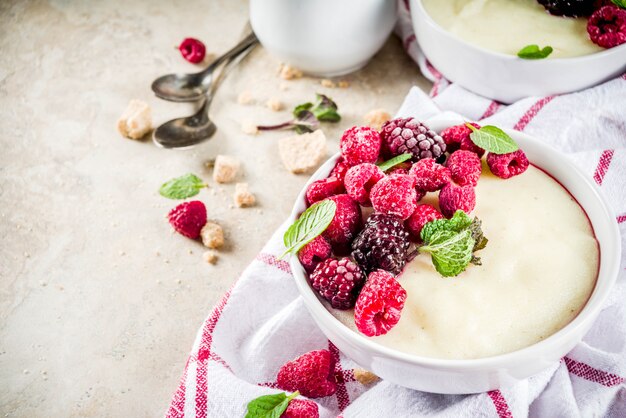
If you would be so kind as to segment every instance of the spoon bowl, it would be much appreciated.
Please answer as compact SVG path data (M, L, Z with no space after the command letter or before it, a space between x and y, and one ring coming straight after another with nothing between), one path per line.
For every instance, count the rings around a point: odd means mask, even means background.
M208 113L210 99L206 98L196 113L192 116L179 118L171 120L159 126L153 133L153 142L158 146L164 148L172 148L183 149L192 147L209 139L214 135L217 129L216 125L210 120Z

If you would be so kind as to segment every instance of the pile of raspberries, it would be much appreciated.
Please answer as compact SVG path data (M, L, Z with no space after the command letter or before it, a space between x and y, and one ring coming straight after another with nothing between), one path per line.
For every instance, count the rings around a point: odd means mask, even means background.
M416 254L415 245L420 243L420 232L426 223L443 217L450 218L458 209L471 214L476 204L475 189L482 171L482 158L486 151L474 144L470 138L472 130L465 125L452 126L438 134L412 117L387 121L379 132L368 127L354 127L346 131L340 141L341 157L327 178L313 182L306 191L307 205L327 199L336 202L336 214L324 233L305 245L298 253L299 260L308 273L312 287L336 309L354 309L356 325L359 331L368 336L383 335L398 323L407 293L395 278ZM528 168L529 162L522 150L507 154L486 154L486 164L495 176L505 179L521 174ZM375 164L405 153L410 154L410 159L384 172ZM419 201L428 194L431 202L434 193L438 193L438 207ZM371 214L364 221L363 207Z

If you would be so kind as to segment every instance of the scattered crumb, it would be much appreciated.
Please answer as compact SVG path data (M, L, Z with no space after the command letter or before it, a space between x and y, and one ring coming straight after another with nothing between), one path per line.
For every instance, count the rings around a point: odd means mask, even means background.
M300 135L294 135L280 139L278 144L279 148L279 154L286 169L295 174L306 173L317 167L325 158L327 154L327 149L326 138L324 134L320 129L313 132Z
M193 254L193 250L189 249L188 252L188 254L192 255Z
M359 382L364 385L369 385L379 380L379 377L372 373L364 369L357 368L353 371L355 379Z
M364 120L367 125L377 130L380 130L383 124L391 119L391 115L387 112L382 109L376 109L369 112L364 116Z
M242 91L238 96L237 100L239 104L244 105L249 105L254 103L255 101L254 97L253 97L251 92L246 90L247 91Z
M337 84L338 87L341 88L348 88L350 85L349 81L345 80L340 80Z
M45 281L41 281L39 282L40 286L45 287L47 286L47 282Z
M208 159L210 160L206 160L204 163L205 168L209 169L213 169L215 165L215 159Z
M242 132L248 135L256 135L260 132L256 124L249 122L244 122L241 127Z
M235 207L235 205L234 204L230 204L229 207L229 209L234 209Z
M249 191L248 183L238 183L235 185L234 200L235 204L239 207L244 207L253 206L256 201L255 195Z
M218 183L228 183L234 181L238 174L240 170L241 165L239 160L233 157L224 155L218 155L216 159L213 174L213 179Z
M275 98L270 98L267 102L266 104L268 108L274 111L279 111L283 110L284 106L283 103L279 100Z
M287 83L283 82L281 82L279 86L279 88L281 91L285 91L289 90L289 87Z
M132 139L140 139L150 131L152 130L152 121L151 110L148 104L139 100L131 100L123 113L117 123L117 129L122 136Z
M217 252L212 250L207 251L203 253L203 258L207 263L212 264L216 264L219 258Z
M29 370L28 369L24 369L23 372L25 374L29 374Z
M222 227L218 224L212 221L208 221L205 225L201 230L200 234L203 244L207 247L212 249L216 249L222 247L224 243L224 235Z
M298 69L287 64L281 64L280 68L279 66L279 71L280 77L286 80L298 79L302 77L303 75L302 71Z
M182 280L181 279L177 279L176 282L177 284L181 284L182 282Z
M335 88L336 86L336 85L332 80L328 79L322 79L321 81L320 79L320 84L324 87L331 88Z

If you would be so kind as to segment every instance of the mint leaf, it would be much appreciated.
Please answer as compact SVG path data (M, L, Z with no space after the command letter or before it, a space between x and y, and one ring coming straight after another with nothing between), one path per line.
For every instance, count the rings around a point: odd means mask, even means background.
M207 184L203 182L200 178L193 174L190 173L185 175L169 180L160 187L159 192L162 196L171 199L183 199L197 195L202 188L207 187Z
M443 231L443 230L455 232L460 232L469 227L472 223L471 219L463 210L457 210L451 219L440 219L432 221L426 224L422 229L420 236L423 242L428 243L432 243L432 236L437 232Z
M626 0L612 0L613 3L619 7L623 9L626 9Z
M430 253L434 265L437 271L444 277L451 277L459 274L464 271L472 259L472 252L475 242L469 229L466 229L461 232L456 232L448 230L442 230L434 233L431 239L431 243L420 248L420 251Z
M338 108L335 102L327 96L322 94L316 94L317 101L314 106L310 109L315 116L319 121L332 122L336 122L340 121L341 117L337 112Z
M336 211L336 203L331 200L323 200L312 205L288 228L283 237L284 244L287 249L281 256L281 258L288 253L297 253L302 247L325 231L328 226L333 219Z
M301 109L297 115L295 120L293 122L293 126L297 133L301 134L315 131L319 126L319 121L311 111L305 109Z
M528 45L524 47L518 51L517 56L523 59L543 59L549 56L553 52L553 48L551 46L547 46L541 49L540 49L538 45L532 44L533 45Z
M249 402L247 406L247 412L244 418L279 418L287 408L290 401L299 395L298 391L287 397L284 392L272 395L267 395L259 397Z
M308 102L296 106L292 112L295 118L296 117L297 118L302 111L306 110L310 110L313 106L313 104L309 102Z
M402 163L412 158L413 155L410 153L404 153L390 159L384 162L377 164L379 168L383 171L386 171L401 163Z
M307 102L297 105L292 112L295 119L274 125L260 125L256 128L262 131L285 129L293 129L299 134L312 132L319 127L320 122L338 122L341 118L337 111L338 108L335 102L327 96L320 94L316 94L316 103Z
M470 138L475 144L489 152L496 154L505 154L517 151L519 147L513 139L498 127L490 125L484 126L479 129L468 123L465 125L470 128L472 131Z

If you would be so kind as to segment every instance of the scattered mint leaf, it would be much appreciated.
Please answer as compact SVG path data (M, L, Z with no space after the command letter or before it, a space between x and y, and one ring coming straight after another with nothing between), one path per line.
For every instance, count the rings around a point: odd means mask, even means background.
M312 205L288 228L284 235L283 239L286 250L281 256L281 258L285 255L289 253L295 254L305 245L324 232L334 217L336 210L336 203L331 200L323 200Z
M475 144L489 152L496 154L505 154L517 151L519 147L513 139L498 127L490 125L484 126L479 129L468 123L465 125L470 128L472 131L470 138Z
M279 418L287 408L290 401L299 395L297 391L287 397L284 392L272 395L265 395L257 398L249 402L247 406L247 412L244 418Z
M193 174L189 173L179 177L169 180L160 187L159 192L162 196L171 199L183 199L197 195L202 188L207 187L207 184L203 182L200 178Z
M540 49L538 45L532 44L533 45L528 45L524 47L518 51L517 56L523 59L542 59L546 58L553 52L553 48L551 46L547 46L541 49Z
M451 219L443 219L431 221L424 226L420 234L424 244L418 251L430 253L432 258L433 264L438 272L445 277L455 276L463 272L469 263L481 265L481 259L472 253L486 247L488 240L484 236L481 226L481 221L477 218L471 219L463 210L458 210Z
M430 253L434 265L437 271L444 277L451 277L459 274L466 269L472 258L472 250L475 243L473 238L469 229L466 229L461 232L456 232L449 230L440 230L432 235L430 244L420 248L420 251Z
M256 129L263 130L293 129L299 134L307 133L316 130L319 126L320 122L338 122L341 118L337 111L338 108L335 102L327 96L320 94L316 94L316 103L307 102L297 105L292 112L295 119L275 125L259 125Z
M626 0L612 0L613 3L619 7L623 9L626 9Z
M379 164L377 164L379 168L383 171L386 171L401 163L402 163L412 158L412 154L410 153L405 153L399 155Z

